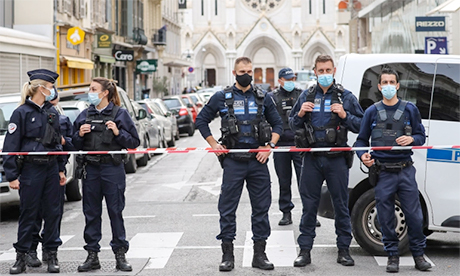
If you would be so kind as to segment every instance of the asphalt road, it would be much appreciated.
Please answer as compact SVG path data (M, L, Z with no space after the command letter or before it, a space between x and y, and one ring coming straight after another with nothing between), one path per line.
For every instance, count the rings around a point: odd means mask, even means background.
M221 274L218 269L221 258L220 242L214 238L219 232L217 204L222 175L222 171L214 154L202 152L167 154L154 156L147 166L139 169L135 174L127 175L126 206L124 213L127 236L130 243L130 249L127 256L133 267L133 273L116 272L114 257L109 245L111 237L110 222L105 210L103 216L103 237L101 242L102 250L99 254L103 269L86 273L77 273L77 266L86 259L83 236L84 222L81 202L66 202L62 223L61 236L63 244L59 249L58 257L61 265L61 274L106 275L216 275ZM275 265L275 271L262 271L251 267L252 249L250 218L251 210L247 190L243 193L237 213L237 236L235 242L235 269L231 272L222 274L239 275L297 275L310 274L333 275L385 275L386 258L381 259L371 256L363 250L353 241L350 251L357 264L353 267L344 267L336 263L337 251L335 244L334 220L319 218L322 225L317 231L317 235L312 253L312 264L302 268L294 268L292 264L297 255L298 249L296 239L299 234L298 225L301 214L301 204L297 188L294 188L294 202L296 206L293 211L294 224L287 226L277 226L282 213L278 210L278 183L271 158L269 164L272 181L272 204L269 214L272 230L267 247L267 255ZM426 257L435 265L429 275L460 275L460 233L435 233L428 237ZM17 207L7 207L1 209L0 236L0 275L8 274L8 269L14 262L15 255L12 245L16 240L17 223L19 211ZM207 147L206 143L197 130L192 138L184 135L177 142L177 147ZM415 270L411 256L404 256L401 260L400 275L421 275L419 271ZM39 268L27 268L27 275L37 275L46 273L46 265ZM218 136L219 122L212 122L213 133Z

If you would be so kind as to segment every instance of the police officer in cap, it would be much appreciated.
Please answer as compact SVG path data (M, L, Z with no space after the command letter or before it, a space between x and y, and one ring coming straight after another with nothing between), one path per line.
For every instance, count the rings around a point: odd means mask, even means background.
M380 172L375 187L375 195L378 219L381 226L384 249L388 253L387 272L399 272L399 266L398 237L395 231L395 195L398 195L408 228L410 249L414 258L416 270L426 271L431 268L431 264L424 259L424 249L426 245L426 238L423 232L423 216L419 198L419 192L415 177L416 172L411 156L413 154L412 150L399 150L395 151L375 151L370 154L366 151L357 151L358 156L366 166ZM371 146L419 146L425 143L425 131L418 108L412 103L397 98L397 91L400 87L398 72L388 67L384 67L379 76L378 88L383 96L383 100L376 103L368 108L365 112L358 137L355 146L360 147L368 147L371 139Z
M79 272L85 272L101 268L97 253L100 249L102 214L102 202L104 197L106 202L112 230L112 239L110 244L115 255L117 269L124 271L132 271L131 265L127 262L125 255L129 247L126 235L122 213L125 206L125 198L126 178L123 161L126 155L85 155L78 166L83 166L82 180L83 184L83 210L85 217L84 237L86 244L84 248L88 253L87 260L77 268ZM89 88L88 99L91 104L89 108L81 112L74 122L75 132L72 139L74 146L77 150L92 151L117 151L129 148L136 148L141 144L133 121L126 108L120 108L121 104L115 81L100 77L93 79Z
M300 267L311 263L310 252L313 246L313 242L316 235L315 231L316 217L321 194L321 187L325 179L331 196L335 214L335 223L338 252L337 262L345 266L353 266L354 262L349 253L349 247L352 238L350 217L348 207L348 182L349 172L354 156L348 152L329 151L331 152L316 152L306 153L303 158L302 172L299 190L303 206L303 212L300 224L300 235L297 240L301 250L298 257L294 262L294 266ZM318 84L311 87L303 92L294 106L290 115L290 125L293 130L303 132L308 143L307 147L342 147L347 146L347 134L348 130L358 133L363 114L362 110L355 96L334 81L335 68L332 57L325 55L321 55L316 58L314 70L318 80Z
M300 152L274 152L274 163L279 182L279 188L280 192L279 199L279 209L284 214L278 225L287 225L292 224L292 216L291 211L294 207L292 200L291 184L292 172L291 161L294 166L297 180L297 186L299 186L302 162ZM289 126L289 115L293 106L302 92L302 89L296 88L294 83L296 76L291 68L284 68L279 71L279 88L269 94L273 99L278 112L282 119L283 123L283 132L276 146L295 146L294 137L294 133ZM319 220L316 226L320 226Z
M61 155L29 155L25 156L4 156L3 167L11 189L19 189L20 201L20 213L18 231L18 239L14 246L16 250L16 262L10 269L10 274L20 274L26 270L26 254L30 250L33 238L34 226L39 210L43 208L43 218L45 222L43 233L43 247L48 256L48 272L56 273L60 271L57 258L57 249L62 243L59 236L60 220L61 216L62 186L65 185L66 179L64 172L65 168L65 162ZM20 105L11 116L4 143L3 152L41 152L62 151L59 119L59 115L49 102L57 94L54 84L59 75L43 68L27 72L30 80L23 85Z
M202 135L213 149L221 150L226 148L231 149L273 149L282 131L282 122L271 99L265 96L265 92L254 88L251 84L253 71L251 59L244 57L236 58L233 74L236 78L236 83L232 86L214 94L197 117L196 124ZM254 256L251 266L266 270L274 269L273 263L269 262L265 253L266 241L270 234L270 226L268 216L268 211L271 204L271 185L267 162L270 151L254 153L230 153L223 158L222 153L215 153L219 156L223 170L223 181L218 206L220 214L220 233L216 238L223 241L221 245L223 253L222 262L219 267L219 271L231 271L234 267L233 241L236 235L236 211L242 192L244 181L246 181L252 208L252 224L254 247ZM222 144L215 140L208 125L215 117L218 111L221 117Z

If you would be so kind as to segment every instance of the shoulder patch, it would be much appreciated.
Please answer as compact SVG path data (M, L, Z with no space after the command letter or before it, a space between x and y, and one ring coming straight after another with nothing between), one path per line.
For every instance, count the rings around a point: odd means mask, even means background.
M8 131L11 135L12 134L16 131L17 127L18 126L14 123L10 123L8 126Z

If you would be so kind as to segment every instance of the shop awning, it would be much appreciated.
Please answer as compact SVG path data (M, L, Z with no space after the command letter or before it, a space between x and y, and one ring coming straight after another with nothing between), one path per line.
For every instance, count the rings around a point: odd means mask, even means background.
M99 59L100 63L115 63L116 61L114 57L105 55L99 55Z
M192 65L190 61L183 60L174 58L163 58L163 64L164 66L179 67L189 67Z
M450 0L438 6L434 9L425 14L428 16L431 15L437 12L444 13L453 13L459 10L460 8L460 0Z
M94 62L88 59L76 58L75 57L63 56L64 60L67 62L67 66L70 68L87 69L88 69L92 70L94 67Z

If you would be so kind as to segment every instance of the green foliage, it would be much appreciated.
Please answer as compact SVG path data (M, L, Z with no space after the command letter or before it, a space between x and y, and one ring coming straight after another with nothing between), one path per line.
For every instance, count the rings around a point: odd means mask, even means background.
M161 95L165 96L169 95L169 89L168 91L169 83L168 78L165 76L161 77L155 77L153 80L153 89L154 93L163 94Z

